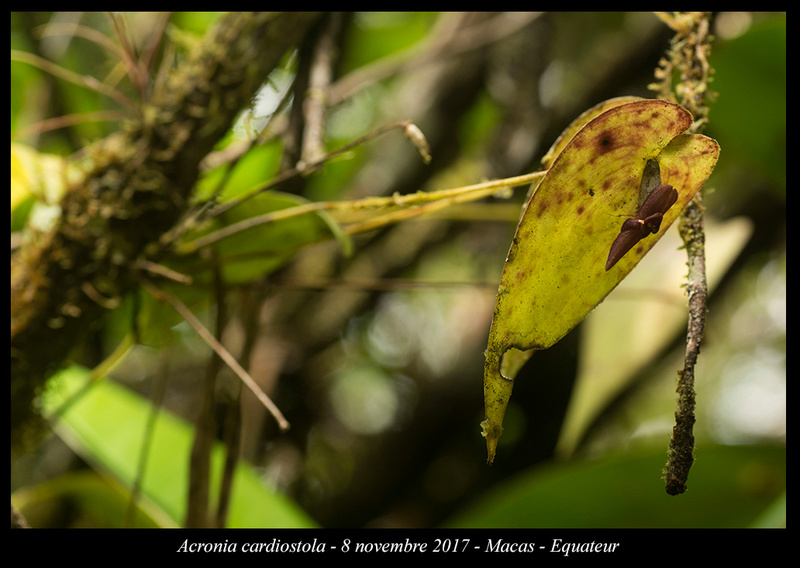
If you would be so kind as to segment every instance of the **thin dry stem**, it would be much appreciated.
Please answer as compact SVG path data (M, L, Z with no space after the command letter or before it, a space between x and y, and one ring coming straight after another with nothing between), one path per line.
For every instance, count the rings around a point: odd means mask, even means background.
M332 201L308 203L250 218L231 225L193 241L178 251L183 254L188 254L245 230L258 226L315 212L339 210L353 211L394 207L415 207L393 212L349 226L344 230L349 234L364 232L448 207L454 204L477 200L495 194L505 189L529 184L544 176L545 172L535 172L530 174L468 186L444 190L383 197L370 197L353 201Z
M11 59L15 61L23 62L37 67L43 71L62 79L89 89L113 99L131 110L138 110L137 104L125 96L119 91L104 84L93 77L76 73L66 69L32 53L24 52L16 50L11 50Z
M234 372L263 405L273 416L282 431L288 430L290 426L282 413L274 403L263 391L249 374L241 366L233 356L209 331L191 311L188 307L177 298L168 292L159 288L147 281L143 281L142 285L154 298L167 301L192 327L198 334L219 356Z

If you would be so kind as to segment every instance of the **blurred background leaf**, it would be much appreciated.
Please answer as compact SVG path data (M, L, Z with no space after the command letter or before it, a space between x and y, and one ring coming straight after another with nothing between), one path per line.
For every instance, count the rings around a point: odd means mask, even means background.
M152 428L148 431L149 416L153 410L149 401L111 381L96 381L84 395L71 399L92 381L90 371L73 366L51 380L50 393L44 404L47 415L64 408L54 428L71 448L101 472L122 483L122 487L132 487L137 480L141 485L141 496L149 508L157 507L159 513L154 513L162 525L181 526L185 517L189 457L193 435L190 425L164 411L160 412ZM306 528L316 526L294 503L270 489L248 465L240 465L234 487L229 518L229 527L259 527ZM72 497L83 506L94 508L91 503L85 504L92 492L88 483L84 483L87 495ZM213 456L214 471L219 471L223 460L222 447L217 447ZM125 500L118 497L111 501L124 511ZM211 491L216 494L219 488L219 478L213 478ZM144 459L147 467L138 481L140 463ZM78 487L70 484L70 491L76 492ZM142 449L146 443L147 452L143 458ZM125 518L116 515L117 522ZM139 526L147 523L141 519Z
M678 500L663 493L661 480L649 474L664 464L663 449L635 449L624 455L564 464L547 464L518 476L480 500L468 511L456 516L447 523L450 527L533 528L743 528L764 526L762 516L766 511L785 502L785 454L781 447L719 446L702 446L702 459L691 469L692 490ZM771 528L785 528L785 518L778 516L767 522ZM721 478L718 473L722 470L728 472Z

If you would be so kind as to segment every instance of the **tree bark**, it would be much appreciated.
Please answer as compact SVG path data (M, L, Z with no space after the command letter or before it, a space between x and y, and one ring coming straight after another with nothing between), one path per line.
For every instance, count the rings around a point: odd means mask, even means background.
M136 261L158 258L158 240L183 214L203 159L226 132L288 50L297 44L316 16L304 13L272 14L233 13L225 16L192 52L185 62L155 87L151 102L130 125L90 148L82 181L71 185L61 204L62 214L54 229L31 239L11 258L11 410L12 450L20 449L25 439L35 436L40 429L33 408L33 400L50 374L62 365L79 336L126 294L136 289Z

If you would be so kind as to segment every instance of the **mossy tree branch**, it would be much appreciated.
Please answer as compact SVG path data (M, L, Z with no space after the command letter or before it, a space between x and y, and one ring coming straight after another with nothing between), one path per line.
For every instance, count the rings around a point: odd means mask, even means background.
M155 87L151 103L125 128L93 146L88 153L83 180L71 185L61 204L62 214L54 229L31 240L11 257L11 406L12 448L18 448L27 434L35 434L33 400L49 374L63 364L77 337L92 326L105 310L118 304L121 297L137 288L136 261L157 259L161 235L171 228L185 210L191 190L199 176L199 164L229 128L288 50L295 46L316 17L312 14L236 14L226 15L192 52L185 62Z

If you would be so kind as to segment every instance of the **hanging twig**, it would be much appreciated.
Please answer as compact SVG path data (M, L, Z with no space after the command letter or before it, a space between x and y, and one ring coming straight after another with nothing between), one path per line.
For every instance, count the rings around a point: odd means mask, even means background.
M694 441L693 428L695 421L695 368L703 336L707 303L707 286L705 262L704 211L701 190L681 215L678 227L687 251L688 277L685 285L689 302L689 314L684 367L678 374L678 406L664 474L667 494L677 495L685 492L690 468L694 460ZM669 14L659 13L659 17L676 32L667 55L661 61L655 77L660 81L650 86L666 99L676 101L692 112L695 121L691 131L698 132L707 120L707 101L713 94L707 89L712 70L708 62L712 37L709 32L711 14L699 12ZM671 84L674 72L678 72L681 80L675 85Z

